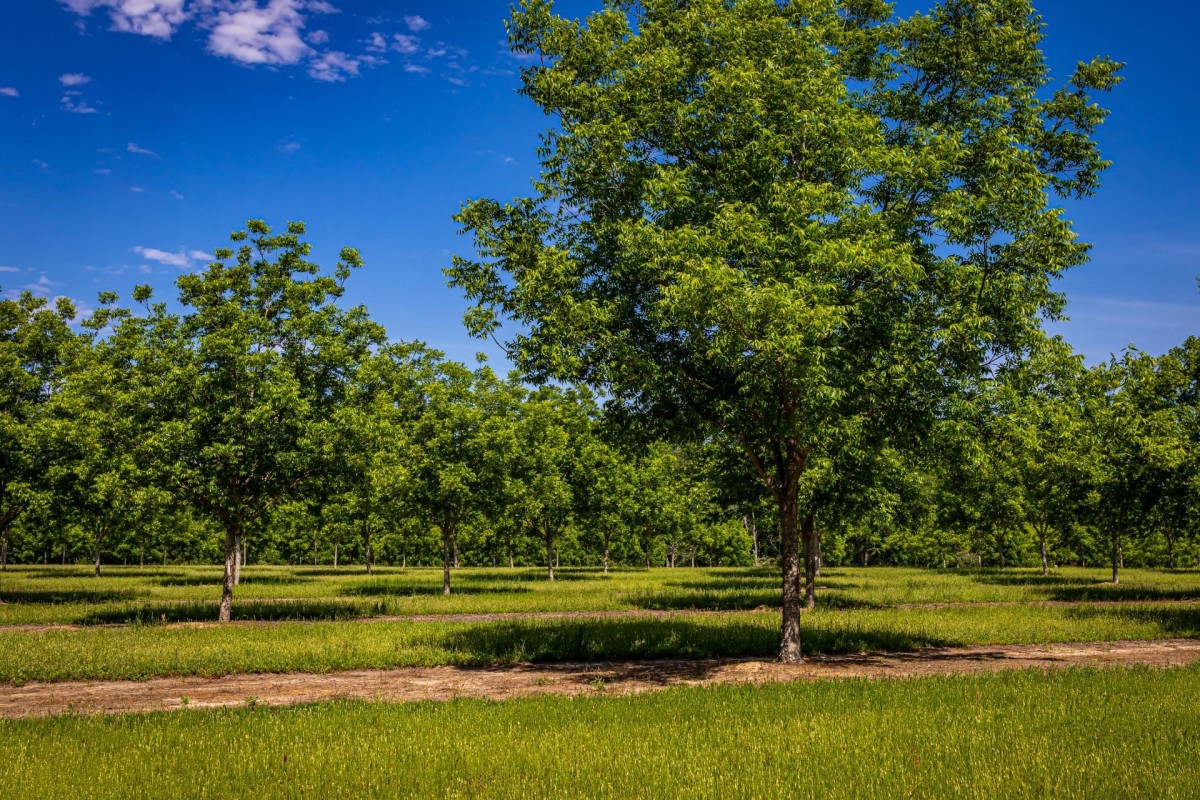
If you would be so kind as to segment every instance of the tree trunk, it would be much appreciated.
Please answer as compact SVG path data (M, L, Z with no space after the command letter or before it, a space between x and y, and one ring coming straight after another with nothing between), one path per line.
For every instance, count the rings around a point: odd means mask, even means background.
M803 606L807 609L813 609L816 605L816 591L815 584L817 565L819 556L815 523L815 515L811 511L803 517L801 524L801 534L805 568L804 591L805 597Z
M101 573L101 554L103 541L107 532L103 525L98 525L94 530L94 577L100 577Z
M460 569L460 560L457 536L456 532L452 539L453 553L453 565L455 569Z
M1175 549L1175 541L1173 536L1167 536L1168 549L1169 565L1169 569L1176 569L1177 563Z
M7 569L9 545L8 535L4 535L0 540L0 571L6 571Z
M451 534L448 523L443 526L443 590L442 592L444 596L451 594L450 576L451 562Z
M140 544L139 559L139 568L144 568L145 564L145 545L144 541Z
M339 543L335 541L333 551L333 566L335 570L339 568Z
M61 563L64 567L67 562L67 546L64 542L62 549L62 554Z
M779 660L784 663L798 663L802 662L800 642L800 563L801 559L798 532L798 512L794 486L784 486L780 504L782 583L782 639Z
M755 567L759 566L759 551L758 534L756 522L752 512L744 516L743 522L745 526L750 534L752 543L752 553Z
M1115 532L1112 536L1112 584L1119 584L1119 571L1121 564L1121 546L1120 542L1121 538L1119 532Z
M515 569L515 564L512 545L509 545L508 549L508 553L509 569Z
M241 537L239 533L234 542L233 584L240 587L240 581L243 556L241 545Z
M226 526L226 533L224 551L224 570L221 601L218 621L223 623L231 621L233 590L235 583L235 569L238 559L237 555L241 532L238 526L231 524Z
M373 553L371 545L372 532L369 527L365 526L362 531L362 536L364 544L364 548L365 570L367 575L371 575L373 571Z
M823 566L823 538L820 529L816 529L814 534L815 540L816 555L815 570L815 577L819 578L821 575L821 570Z
M546 534L545 538L547 558L548 576L549 581L555 581L554 570L553 546L552 539L549 534Z
M603 572L608 575L609 572L610 558L610 537L604 537Z

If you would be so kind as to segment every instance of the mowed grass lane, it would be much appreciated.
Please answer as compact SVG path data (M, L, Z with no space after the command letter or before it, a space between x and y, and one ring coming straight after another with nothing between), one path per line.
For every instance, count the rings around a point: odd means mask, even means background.
M330 620L399 615L658 610L736 611L779 607L778 571L769 568L620 570L607 574L595 569L564 569L552 584L538 568L456 570L453 577L454 594L442 597L440 570L382 568L369 577L358 567L349 566L336 570L326 567L250 567L235 594L234 618L246 620ZM1200 600L1200 571L1127 570L1120 585L1109 584L1106 570L1063 569L1045 577L1035 570L981 571L845 568L826 570L819 582L819 606L832 609L881 608L918 604ZM0 576L0 625L53 623L88 624L187 622L216 619L221 572L216 567L109 567L98 580L85 567L13 567Z
M0 722L0 788L13 799L98 798L486 797L493 798L849 798L1200 797L1200 669L1132 669L1015 673L899 681L842 681L829 683L681 689L634 697L542 698L495 703L475 701L411 705L339 703L279 709L255 708L146 715Z

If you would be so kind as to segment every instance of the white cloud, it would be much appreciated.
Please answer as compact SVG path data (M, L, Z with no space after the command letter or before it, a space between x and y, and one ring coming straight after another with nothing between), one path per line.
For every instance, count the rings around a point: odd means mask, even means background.
M179 192L173 189L170 193L171 197L177 200L184 200L184 195Z
M94 174L101 175L112 175L112 170L107 168L98 168L94 170Z
M78 92L66 92L61 99L61 109L68 112L80 114L93 114L98 113L98 109L88 104L86 100L80 98Z
M20 95L19 91L15 88L11 87L0 87L0 96L14 97L19 97Z
M20 268L9 266L0 266L0 273L15 273L20 272Z
M347 77L357 77L360 73L360 60L337 51L331 51L325 53L310 63L307 73L316 80L327 82L344 82Z
M278 147L279 152L286 155L291 155L297 152L302 148L301 144L294 141L284 141L279 144Z
M184 0L62 0L68 8L78 14L86 16L98 8L108 8L112 30L148 36L166 40L190 17ZM199 0L198 4L201 8L210 5L210 0Z
M134 193L145 193L145 189L142 187L135 186L131 186L130 191Z
M46 162L42 160L38 159L33 159L31 162L32 164L42 170L50 169L49 168L50 165Z
M413 55L420 51L420 41L418 37L405 34L396 34L393 36L394 42L392 46L396 51L406 55Z
M134 252L146 260L155 262L160 264L184 268L188 267L190 262L188 255L182 252L176 253L172 253L153 248L149 248L138 246L133 248Z
M133 248L134 252L147 261L162 265L185 269L191 267L193 262L211 262L215 259L211 253L195 249L188 250L182 249L178 252L169 252L154 248L138 246Z
M304 18L299 12L303 5L299 0L270 0L265 8L260 8L254 0L241 0L229 10L221 10L213 21L209 41L209 52L247 64L296 64L313 51L301 38L300 31L304 26Z
M388 47L386 39L379 31L371 33L367 41L367 50L371 52L382 52L386 51Z
M154 157L158 157L158 154L133 142L127 144L127 152Z
M324 30L314 30L305 37L305 40L310 44L316 46L328 43L330 36L328 32Z
M418 15L404 16L404 21L409 30L415 33L429 29L431 26L424 18Z
M36 282L22 286L21 289L37 295L47 295L54 287L61 284L51 280L43 273Z
M84 85L92 81L88 75L80 73L67 73L60 76L60 83L65 87L72 87Z

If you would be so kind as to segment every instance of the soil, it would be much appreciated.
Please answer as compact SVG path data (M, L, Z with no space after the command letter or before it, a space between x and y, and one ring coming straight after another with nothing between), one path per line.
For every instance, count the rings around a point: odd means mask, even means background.
M479 668L441 667L311 674L258 674L203 678L157 678L142 682L126 681L63 682L0 687L0 718L39 717L66 713L103 714L239 706L250 704L278 706L346 699L391 702L444 701L459 698L502 700L540 695L625 695L685 685L752 684L855 678L902 678L1034 668L1045 670L1065 667L1142 665L1163 668L1200 662L1200 640L1178 640L926 649L914 652L809 657L802 665L787 665L761 660L672 660L614 663L580 663Z

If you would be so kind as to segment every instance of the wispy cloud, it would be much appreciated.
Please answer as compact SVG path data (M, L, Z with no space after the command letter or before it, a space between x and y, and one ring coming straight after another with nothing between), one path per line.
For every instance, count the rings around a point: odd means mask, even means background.
M284 155L291 155L296 153L302 149L302 145L300 143L290 140L286 140L279 143L277 150Z
M79 114L93 114L98 113L98 109L88 104L86 100L79 96L79 92L66 92L61 99L61 106L62 110Z
M60 83L65 87L75 87L84 85L90 83L91 79L88 75L81 73L65 73L59 77Z
M127 152L134 154L138 154L153 157L158 157L157 153L132 142L127 144Z
M190 13L185 7L185 0L62 0L71 11L83 16L90 15L95 9L108 9L112 30L143 35L165 40L170 38L173 34L189 17ZM198 0L192 5L201 8L209 5L210 0Z
M214 256L202 250L190 249L182 249L177 252L170 252L154 248L138 246L132 249L145 260L166 266L170 266L182 269L187 269L195 262L210 262L214 260Z
M407 72L425 74L431 69L410 62L414 57L426 60L440 56L428 54L417 35L433 27L422 15L408 15L393 24L402 29L400 33L377 31L366 37L362 52L331 46L332 34L323 28L306 30L313 17L339 13L339 9L326 0L59 0L67 9L80 16L82 25L93 12L105 11L113 30L166 40L187 23L206 34L209 53L247 66L300 67L314 80L336 84L361 75L365 70L389 63L381 55L392 50L408 57L401 67ZM64 101L64 109L91 114L97 110L80 101ZM81 74L63 75L64 86L80 86L88 77ZM373 18L367 22L373 26L387 24ZM81 83L66 83L67 78L79 78Z
M98 175L103 175L107 176L112 174L112 170L107 168L98 168L93 170L94 173Z
M46 296L57 286L61 284L48 278L45 273L42 273L36 282L30 283L20 287L20 289L24 290L36 295Z
M32 159L31 164L35 166L41 170L45 170L49 169L50 165L46 162L40 159Z
M170 196L177 200L183 200L185 195L175 190L170 190Z
M16 273L21 271L20 268L11 266L0 266L0 273Z
M128 189L134 193L145 193L145 188L138 186L132 186Z
M0 96L12 97L15 98L20 96L19 92L16 88L12 87L0 87Z

